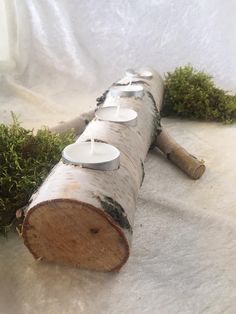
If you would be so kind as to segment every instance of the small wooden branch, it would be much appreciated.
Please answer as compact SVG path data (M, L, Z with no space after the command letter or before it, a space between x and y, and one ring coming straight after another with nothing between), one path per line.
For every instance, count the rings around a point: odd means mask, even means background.
M51 129L52 132L59 133L63 133L67 131L67 130L74 129L75 132L77 136L81 135L88 124L94 117L95 109L82 114L78 117L74 119L64 123L59 124L52 128Z
M205 167L204 162L199 160L194 156L189 153L172 138L166 131L167 130L162 129L162 130L155 140L154 145L162 151L170 161L178 167L184 172L191 178L196 180L200 178L203 174L205 171Z

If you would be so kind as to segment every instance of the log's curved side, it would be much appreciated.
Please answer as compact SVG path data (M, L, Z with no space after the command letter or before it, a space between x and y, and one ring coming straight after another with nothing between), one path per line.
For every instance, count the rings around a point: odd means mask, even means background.
M161 100L163 89L163 80L155 75L152 80L148 80L146 84L142 83L145 90L145 95L143 99L137 98L105 98L104 106L118 103L122 106L128 107L138 112L138 121L137 126L133 127L117 123L100 121L93 118L77 141L89 141L92 133L97 141L102 141L116 146L120 151L120 168L113 171L104 171L87 169L65 164L61 161L56 165L38 191L33 195L23 226L23 237L26 245L36 258L53 262L76 265L84 268L102 271L109 271L120 268L127 260L131 243L135 209L139 190L143 179L143 163L149 148L155 137L156 128L157 110L153 103L158 104ZM159 96L158 88L162 92ZM125 79L118 82L123 83Z

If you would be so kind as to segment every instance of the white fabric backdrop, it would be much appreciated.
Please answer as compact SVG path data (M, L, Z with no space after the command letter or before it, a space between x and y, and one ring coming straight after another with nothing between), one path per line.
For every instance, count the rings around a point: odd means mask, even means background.
M94 107L94 97L106 86L121 75L127 67L136 67L146 65L154 66L162 74L178 66L190 63L200 69L204 69L212 74L219 85L230 90L236 91L236 61L234 57L236 52L236 30L234 25L236 2L229 0L224 1L216 0L180 0L176 1L166 0L152 0L148 1L138 0L116 1L94 0L83 1L67 0L11 0L5 2L8 14L12 63L8 73L30 90L38 93L43 96L35 101L39 108L35 108L32 104L32 97L26 99L24 106L28 111L21 112L22 98L19 102L15 88L11 99L1 100L3 112L2 121L9 121L9 111L13 109L17 113L21 113L22 119L26 126L48 123L47 116L53 114L54 118L52 123L67 119L89 106ZM90 94L92 101L87 98ZM39 118L31 120L33 116ZM13 64L17 66L12 69Z
M17 237L12 235L8 241L0 238L0 312L5 314L20 313L83 313L128 314L223 313L235 314L236 310L236 215L235 210L236 198L235 189L236 175L235 171L236 125L228 126L212 123L198 123L166 119L164 123L179 142L197 156L206 160L207 172L200 181L192 181L164 159L157 151L150 154L145 165L146 177L141 191L136 215L133 246L129 261L119 274L100 274L35 262ZM6 0L11 46L11 65L1 78L0 93L0 117L2 122L8 122L10 109L20 115L24 126L37 127L43 124L50 125L69 119L95 105L95 97L123 73L126 68L147 65L153 66L162 73L188 63L212 73L220 86L236 91L236 61L235 57L236 39L234 25L236 2L229 0L177 0L96 1L56 0Z
M18 34L19 52L16 59L22 71L34 67L41 72L42 66L54 73L55 69L61 73L95 86L100 82L109 82L121 74L125 68L147 64L155 65L162 73L177 66L191 63L200 69L206 69L216 77L217 81L229 88L235 89L235 83L236 59L234 59L236 48L236 39L235 18L236 2L231 0L222 1L218 0L181 0L177 1L163 0L153 0L149 1L137 0L121 1L123 0L108 1L102 0L98 1L52 0L25 0L21 1L15 1L16 13L18 20ZM25 61L22 67L22 56ZM37 79L34 72L33 78ZM28 54L29 60L25 59Z

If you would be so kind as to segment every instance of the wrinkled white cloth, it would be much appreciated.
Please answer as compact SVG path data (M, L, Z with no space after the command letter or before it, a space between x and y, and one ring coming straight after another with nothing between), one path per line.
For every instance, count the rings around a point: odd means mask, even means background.
M37 127L49 123L47 117L50 116L53 124L61 120L67 120L89 107L94 107L94 98L98 95L113 81L121 77L126 69L131 67L152 66L162 74L179 66L190 63L199 69L206 70L214 76L218 85L232 91L236 91L236 61L234 57L236 50L236 40L234 24L236 5L235 1L205 0L182 0L178 1L168 0L153 0L144 2L143 0L83 1L69 0L20 0L0 0L5 2L9 25L11 65L2 78L0 65L0 91L5 97L0 98L1 114L1 121L8 122L10 109L19 114L24 125ZM18 83L29 90L33 94L22 96L22 92L16 91L6 79ZM25 110L21 110L23 105Z
M236 141L236 127L213 123L190 122L173 119L164 119L163 123L179 143L192 153L206 161L207 173L198 181L192 181L154 149L148 156L145 165L145 179L139 197L135 222L131 255L126 265L118 274L103 274L36 262L16 235L10 235L8 241L0 237L0 313L9 314L86 313L123 314L167 314L184 313L236 314L236 197L235 188L236 178L235 163ZM52 125L62 120L67 120L95 106L95 98L114 80L120 77L126 68L151 65L162 73L189 62L213 74L220 86L235 90L236 61L232 58L236 47L233 25L236 4L232 1L187 0L117 1L34 0L10 1L5 0L10 26L12 57L11 67L2 74L0 89L0 122L9 122L10 109L18 114L24 126L37 128L42 125Z

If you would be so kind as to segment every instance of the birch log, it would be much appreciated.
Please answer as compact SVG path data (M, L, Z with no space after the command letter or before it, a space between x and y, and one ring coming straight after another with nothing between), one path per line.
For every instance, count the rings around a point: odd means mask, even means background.
M89 141L91 133L96 135L96 140L112 144L120 150L120 169L112 171L103 171L87 169L72 165L65 164L61 161L57 164L32 199L27 211L23 225L23 236L25 244L36 259L66 264L70 264L84 268L99 271L110 271L120 269L128 259L130 249L136 204L139 190L143 180L144 174L143 164L150 146L153 142L159 127L160 117L157 108L161 105L163 93L163 81L158 74L154 73L153 78L149 80L136 80L137 84L142 84L145 88L145 93L143 99L131 97L127 98L106 98L103 105L117 105L118 101L121 107L128 107L138 112L138 121L137 126L133 127L122 124L93 119L88 125L77 141ZM128 84L127 79L123 78L117 85Z

